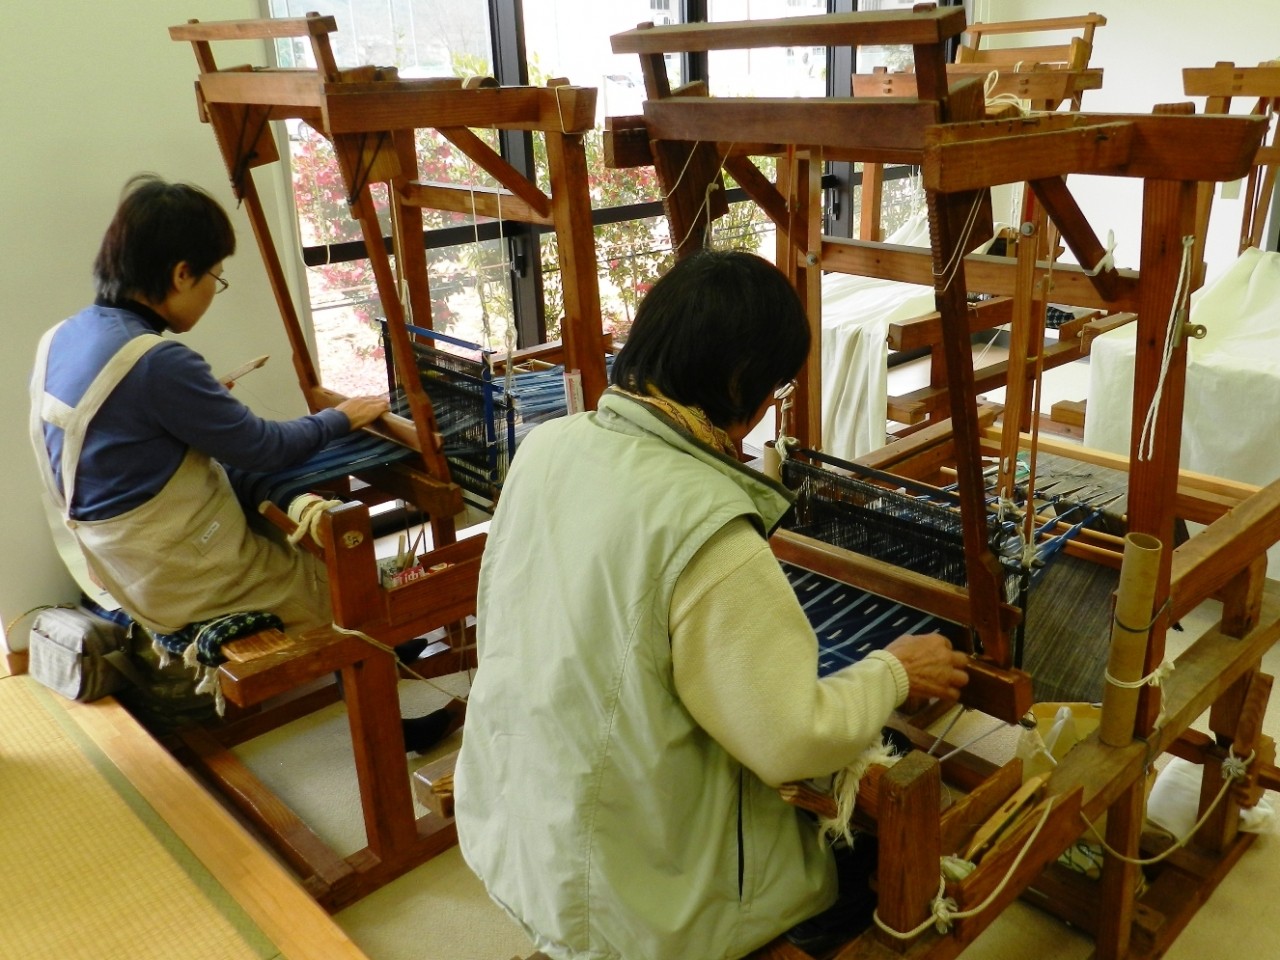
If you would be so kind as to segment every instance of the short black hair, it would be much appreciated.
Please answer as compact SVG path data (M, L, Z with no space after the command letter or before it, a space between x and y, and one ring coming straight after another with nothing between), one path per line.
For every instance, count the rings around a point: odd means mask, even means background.
M811 338L808 320L798 295L784 274L766 259L741 251L702 250L678 261L650 290L638 308L628 339L614 360L610 382L625 390L641 394L650 386L675 402L700 408L714 424L722 428L748 420L775 390L795 377L807 357Z
M172 183L152 174L141 174L128 180L115 214L104 235L93 266L97 295L110 303L138 294L153 302L161 302L170 292L174 267L185 260L196 277L202 276L235 251L235 232L225 211L208 193L190 184Z

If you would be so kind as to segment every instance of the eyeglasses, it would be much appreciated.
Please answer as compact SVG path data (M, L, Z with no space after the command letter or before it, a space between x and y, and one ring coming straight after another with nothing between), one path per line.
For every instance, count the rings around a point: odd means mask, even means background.
M229 286L229 282L223 276L211 274L218 285L215 291L215 295L225 291Z

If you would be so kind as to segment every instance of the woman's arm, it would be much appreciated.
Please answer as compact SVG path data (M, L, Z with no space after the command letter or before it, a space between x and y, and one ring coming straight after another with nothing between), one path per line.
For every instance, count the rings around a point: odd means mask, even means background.
M909 677L895 656L876 650L861 662L825 678L818 678L818 642L790 585L767 544L744 517L731 522L701 549L678 579L671 607L672 652L676 692L696 721L728 751L769 784L829 774L851 762L876 738L892 710L908 696Z

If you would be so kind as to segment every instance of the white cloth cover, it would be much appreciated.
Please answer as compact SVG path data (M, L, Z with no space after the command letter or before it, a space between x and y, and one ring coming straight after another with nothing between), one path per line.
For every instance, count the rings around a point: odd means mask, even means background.
M1192 295L1190 321L1207 327L1205 339L1188 341L1188 359L1180 462L1183 469L1262 486L1280 477L1280 447L1274 439L1280 417L1280 254L1250 248L1221 276ZM1094 340L1090 356L1090 378L1084 439L1085 446L1128 455L1131 434L1136 325L1131 323ZM1268 551L1268 576L1280 576L1280 546Z
M885 445L886 430L888 335L888 324L931 312L935 307L932 287L876 278L828 272L822 279L822 435L824 452L848 460ZM887 243L929 247L928 219L922 210L887 239Z
M822 279L822 433L824 453L849 460L885 445L886 436L888 325L933 312L936 308L933 287L877 278L828 272ZM885 243L929 249L931 244L926 209L919 209ZM983 252L991 245L989 240L974 252ZM1004 225L996 224L997 234Z

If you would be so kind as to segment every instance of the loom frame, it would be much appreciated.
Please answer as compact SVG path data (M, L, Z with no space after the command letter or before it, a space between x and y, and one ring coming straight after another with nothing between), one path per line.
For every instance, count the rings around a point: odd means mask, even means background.
M1141 352L1133 395L1135 410L1145 410L1157 394L1164 320L1172 315L1183 236L1193 230L1198 183L1237 179L1248 171L1264 131L1259 121L1192 115L1183 107L1159 108L1151 115L1084 114L988 121L972 84L948 85L942 43L963 31L963 10L917 10L909 14L845 14L783 20L641 28L614 36L614 51L640 54L647 89L642 138L633 118L625 118L616 148L633 162L645 141L668 198L672 236L691 238L682 255L702 245L701 201L723 165L774 220L779 233L778 260L808 304L817 306L819 269L844 269L934 285L948 384L950 421L921 431L907 456L936 470L948 462L960 484L970 587L960 597L935 587L927 596L967 606L967 623L978 631L1000 674L1011 615L1000 599L982 534L984 437L977 405L965 293L980 275L1014 296L1047 273L1031 256L1016 263L965 256L969 210L990 224L981 196L996 184L1027 180L1081 262L1097 263L1103 247L1071 198L1063 178L1075 172L1140 180L1144 198L1141 267L1136 275L1105 268L1096 277L1058 267L1053 280L1110 309L1136 312ZM1052 863L1084 830L1078 816L1108 814L1107 841L1130 855L1139 850L1146 762L1165 749L1204 764L1209 785L1230 744L1241 754L1257 746L1265 760L1250 775L1244 794L1277 783L1273 743L1258 730L1271 680L1259 670L1261 656L1280 636L1280 593L1265 581L1265 549L1280 538L1280 483L1211 505L1217 519L1184 546L1172 550L1182 479L1177 468L1186 341L1176 344L1151 455L1128 460L1130 529L1154 537L1164 545L1144 666L1148 674L1163 660L1167 624L1211 595L1224 599L1223 620L1183 655L1163 694L1143 691L1133 729L1137 738L1127 748L1106 747L1095 736L1080 744L1049 778L1043 800L997 842L968 880L946 886L962 908L982 901L1009 870L1013 878L989 911L904 946L873 930L836 951L836 958L955 957L1015 898L1034 889ZM812 43L830 45L906 42L915 48L918 100L871 103L739 99L730 105L708 100L704 86L670 89L662 60L667 52ZM1234 797L1195 838L1210 867L1197 871L1178 865L1185 882L1161 885L1161 925L1142 925L1135 892L1136 867L1110 857L1092 894L1051 876L1076 899L1101 959L1160 955L1252 840L1238 831L1240 797ZM914 752L884 774L866 799L878 802L881 851L880 914L894 929L909 930L928 917L938 883L938 857L954 848L958 818L939 815L941 775L937 762ZM915 253L819 236L818 170L823 159L897 160L907 156L922 166L931 224L931 264ZM870 590L887 585L909 594L921 586L867 560L783 534L772 539L778 557ZM802 378L797 414L801 444L819 447L820 371L812 359ZM991 813L1007 799L1016 777L1004 772L975 782L966 804ZM745 161L749 153L780 156L780 177L771 184ZM780 940L754 956L797 959L808 955ZM1216 739L1186 732L1193 718L1208 709ZM1044 830L1014 869L1042 813ZM816 308L810 312L816 340L821 331ZM1161 698L1169 720L1155 725ZM954 263L953 280L934 278ZM683 178L673 175L693 153ZM837 133L821 125L839 119Z
M294 368L310 410L332 407L346 398L321 385L254 181L254 170L281 159L268 124L287 119L302 120L333 143L353 219L358 220L391 336L393 362L412 415L408 418L389 414L367 429L412 448L423 461L417 470L389 467L374 478L379 489L413 504L430 517L437 543L455 539L454 517L464 509L461 488L452 481L430 401L422 387L405 327L411 315L420 326L430 327L431 306L421 210L430 207L551 226L556 234L565 281L562 339L554 348L580 376L583 405L592 409L606 384L601 313L582 136L594 123L596 90L554 78L546 87L500 86L488 78L401 79L394 68L368 65L343 70L336 65L329 37L337 28L335 17L312 14L299 18L186 23L169 28L170 38L191 44L197 61L196 97L201 120L210 125L237 197L246 207L293 354ZM498 191L420 181L414 131L425 128L434 129L502 185ZM305 38L317 63L315 70L243 66L220 69L213 55L214 42ZM546 194L484 142L474 129L538 131L545 135L551 187ZM391 203L392 245L385 245L370 189L374 183L386 183ZM408 291L407 303L399 296L402 282Z

